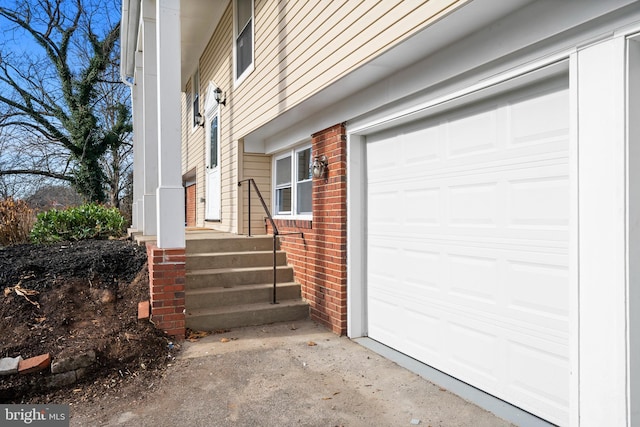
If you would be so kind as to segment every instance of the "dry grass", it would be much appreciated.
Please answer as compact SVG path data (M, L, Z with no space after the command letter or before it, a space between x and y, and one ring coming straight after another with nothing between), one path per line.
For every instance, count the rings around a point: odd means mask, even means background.
M0 201L0 246L5 246L29 242L29 234L35 221L35 215L33 210L22 200L15 200L11 197Z

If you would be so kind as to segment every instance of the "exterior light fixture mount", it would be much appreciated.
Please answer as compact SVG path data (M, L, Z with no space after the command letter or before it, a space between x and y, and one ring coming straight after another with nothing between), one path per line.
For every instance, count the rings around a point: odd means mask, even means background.
M221 89L218 87L216 87L213 93L214 94L214 98L217 103L226 106L226 92L223 93Z
M196 113L194 117L195 124L198 126L203 127L204 127L205 123L204 117L199 113Z
M314 178L319 178L326 177L326 173L328 169L328 158L324 155L316 156L312 164L312 173Z

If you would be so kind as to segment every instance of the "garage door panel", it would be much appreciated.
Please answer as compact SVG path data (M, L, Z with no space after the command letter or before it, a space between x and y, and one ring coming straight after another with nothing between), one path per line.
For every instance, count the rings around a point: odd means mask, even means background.
M397 205L398 191L389 189L388 191L383 191L370 195L368 202L370 208L375 214L371 219L372 224L387 224L400 223L401 218L397 218L395 206Z
M438 187L430 187L432 188L412 189L408 189L401 193L404 200L402 204L405 208L403 215L398 215L397 209L394 209L396 216L402 219L404 223L412 227L425 226L429 227L441 225L442 221L440 212L441 206L442 190Z
M407 338L418 336L425 338L418 340L406 339L407 347L407 351L425 357L440 359L441 355L441 344L445 330L445 325L442 320L442 317L434 313L425 313L423 307L418 307L417 309L411 308L405 309L406 318L411 321L405 323L406 327L405 330Z
M499 268L497 259L478 256L449 255L447 262L448 268L448 276L447 281L449 285L448 292L453 299L462 299L467 301L474 306L487 304L492 306L487 310L494 311L494 307L497 303L500 282L499 279Z
M488 172L439 177L416 173L411 179L387 179L383 182L370 181L377 188L369 193L369 221L391 229L397 225L393 233L402 232L402 227L407 227L407 232L420 234L427 233L458 233L468 236L484 235L499 238L512 238L538 240L542 239L567 241L569 221L567 193L569 189L568 165L566 159L562 161L513 165ZM414 227L432 227L434 230L420 229Z
M558 355L565 349L554 349L551 345L552 351L543 351L544 344L536 343L535 347L528 343L509 341L507 350L509 354L510 368L511 388L523 390L527 394L535 395L559 407L569 404L567 397L569 393L568 383L562 380L569 368L569 359Z
M500 144L499 137L500 133L498 128L497 117L501 111L497 110L489 110L455 120L450 121L445 124L446 150L448 157L452 158L459 157L466 157L480 153L493 152L497 150Z
M386 180L392 175L397 175L399 166L410 168L412 173L423 171L432 174L445 172L449 169L455 173L462 172L456 168L468 168L470 160L481 169L498 166L502 163L510 165L519 163L519 161L536 162L561 158L565 159L568 151L568 128L555 129L544 133L544 135L533 135L526 139L511 139L503 145L507 148L495 149L496 144L473 142L466 143L486 147L482 149L467 149L467 155L453 155L463 150L451 148L452 143L446 132L440 129L443 123L435 123L433 128L407 133L400 130L390 133L386 139L373 138L367 148L368 170L376 173L368 175L371 180ZM482 138L482 134L476 130L471 130L475 138ZM503 126L503 132L509 132L507 128ZM488 144L494 148L488 149Z
M403 337L404 334L398 336L398 331L405 330L401 327L404 320L401 312L403 308L396 304L389 301L395 301L390 295L388 298L376 297L370 298L368 302L368 315L375 317L383 316L389 320L374 325L370 325L369 329L373 331L379 337L378 340L382 342L390 342L399 337Z
M468 322L451 322L448 329L450 336L449 343L450 363L469 383L476 384L481 383L492 384L492 388L496 388L499 381L500 369L498 364L500 353L500 338L489 328L481 329L474 327ZM469 352L469 348L474 348L473 352ZM475 326L482 325L476 323Z
M561 90L526 99L513 101L510 108L511 137L510 143L514 145L543 143L562 137L568 133L568 124L566 118L569 102L569 95L567 90Z
M499 224L498 211L500 195L500 191L498 183L494 181L477 183L461 185L453 185L448 188L449 197L447 222L453 226L476 227L497 227Z
M515 292L509 288L503 297L504 303L491 302L488 297L480 298L468 292L462 293L458 291L450 292L443 288L446 284L427 286L423 283L404 280L400 277L371 275L379 283L370 289L377 299L384 301L392 301L403 310L422 312L442 318L446 322L462 318L473 324L481 322L485 329L513 330L514 337L519 337L524 342L542 337L557 343L566 343L568 336L568 317L555 313L549 314L550 310L562 311L553 307L549 307L543 300L536 305L527 301L527 306L512 304L513 300L520 301L521 296L511 296ZM370 325L376 326L387 322L386 316L379 318L370 315ZM404 328L411 322L405 321ZM488 295L485 291L476 293ZM374 329L369 328L370 336Z
M508 152L502 151L498 153L485 156L475 156L473 160L474 164L471 168L468 159L460 160L451 159L435 162L431 165L417 165L406 162L394 167L384 167L374 168L368 165L368 180L373 183L389 185L415 181L419 178L433 181L451 179L459 181L470 174L479 176L502 172L508 172L512 170L518 170L523 174L530 168L549 166L566 163L568 153L566 136L564 139L548 146L556 148L556 152L551 152L540 153L542 147L530 147L530 149L519 149ZM385 148L387 144L378 143L368 146L368 153L388 150L398 150L397 146L391 145Z
M397 136L397 140L390 141L389 144L393 144L396 148L401 150L405 163L410 166L419 167L429 166L436 162L440 162L444 158L443 145L439 142L443 140L440 134L443 131L438 127L432 127L428 128L421 128L416 131L404 133Z
M523 95L526 91L418 123L367 137L367 287L369 336L453 376L556 423L566 424L568 417L569 375L569 211L568 90L553 88Z
M560 230L568 231L569 223L568 210L568 200L567 196L570 184L568 176L549 176L553 171L547 170L547 177L533 177L508 181L509 218L509 227L526 227L530 228Z
M531 252L528 246L512 246L503 248L455 246L441 246L437 243L427 243L422 240L414 240L408 245L416 249L393 250L389 247L381 252L373 250L375 257L369 264L369 273L377 282L371 286L396 289L411 302L421 305L433 304L434 299L450 306L473 312L480 316L491 315L492 322L502 322L522 324L525 329L535 328L563 333L561 340L565 340L569 330L568 282L568 256L565 249L562 253ZM566 298L549 298L548 295L564 295Z
M569 383L563 380L570 368L568 358L561 357L555 352L544 352L533 346L515 342L511 342L508 349L509 355L509 376L511 380L505 391L507 395L515 397L513 403L517 405L530 405L530 411L536 413L544 412L549 414L549 418L559 420L564 419L569 405Z
M541 324L548 324L541 318L546 318L552 323L546 326L568 331L569 324L569 309L568 288L569 276L568 268L563 265L542 264L510 260L507 264L507 273L506 282L510 284L508 295L509 296L508 309L517 311L510 316L528 317L536 316L535 322ZM552 299L546 297L551 294L567 294L565 299L560 298Z
M402 276L402 280L410 286L418 287L419 293L430 293L441 292L442 280L441 276L442 258L440 253L434 251L405 249L402 254L402 261L399 265Z

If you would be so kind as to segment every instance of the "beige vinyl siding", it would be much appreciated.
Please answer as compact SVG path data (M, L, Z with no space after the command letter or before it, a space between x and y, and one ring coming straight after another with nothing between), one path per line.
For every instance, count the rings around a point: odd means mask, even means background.
M182 132L183 162L182 173L184 174L192 170L196 169L196 223L199 227L204 225L205 204L200 202L205 196L205 158L206 149L205 140L205 132L203 127L193 128L191 80L189 80L183 93L182 122ZM200 102L202 110L202 88L201 90Z
M230 2L200 59L200 83L201 87L202 111L206 102L206 96L210 82L214 82L221 90L227 94L227 105L219 108L220 142L221 192L221 222L207 222L205 226L228 232L237 232L237 203L238 149L237 138L232 137L232 122L239 113L238 106L231 102L233 95L232 90L233 80L232 8L232 3ZM201 178L203 183L205 179L205 159L203 150L201 163L203 169ZM207 146L203 135L202 146ZM204 203L202 209L202 217L204 217Z
M256 0L255 17L255 69L237 89L234 95L235 103L244 106L243 114L234 121L234 130L239 135L244 135L289 109L338 79L405 39L466 1L439 0L419 1L387 0L383 1L367 0L362 1L296 2L265 0Z
M256 154L244 153L243 158L242 167L244 179L253 178L255 181L261 193L268 208L271 209L271 156ZM252 234L265 234L265 220L267 216L253 188L251 190L251 221ZM243 184L240 196L243 202L242 207L244 220L241 227L242 233L247 233L247 224L248 210L247 195L248 183Z
M204 128L191 129L191 81L185 88L183 108L183 160L183 172L196 168L197 192L197 224L235 233L244 226L237 210L245 212L246 208L241 189L236 186L240 176L256 178L271 209L270 157L244 154L240 141L246 134L271 120L410 36L468 0L346 0L320 1L255 0L254 23L254 69L239 86L234 87L232 1L228 5L219 23L200 58L199 65L201 96L201 112L205 113L206 93L211 80L227 94L227 106L220 106L221 156L220 160L222 187L221 222L204 222L205 204L199 201L205 197L205 161L206 145ZM263 231L264 225L260 218L253 218L252 228L258 220Z

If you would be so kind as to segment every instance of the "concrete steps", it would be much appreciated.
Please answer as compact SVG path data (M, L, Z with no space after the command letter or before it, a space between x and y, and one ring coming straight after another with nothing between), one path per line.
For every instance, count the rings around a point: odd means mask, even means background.
M189 255L189 265L186 267L194 270L202 270L224 268L243 268L248 267L273 266L273 255L272 250L268 251L252 251L251 256L247 256L247 252L211 253L195 253ZM282 251L276 251L276 265L286 265L286 254Z
M194 330L213 330L237 327L252 326L280 322L300 320L308 318L309 312L309 307L307 303L299 299L297 300L284 300L277 304L271 304L267 302L235 306L216 309L199 309L187 314L187 327Z
M273 266L266 267L230 268L209 269L205 270L187 271L187 275L186 279L187 289L197 289L205 287L231 287L241 285L264 283L273 283ZM287 282L293 280L293 272L290 266L276 266L276 282Z
M186 327L195 330L211 330L297 320L308 318L309 305L301 299L300 285L293 281L293 269L286 264L286 253L277 249L276 258L277 304L272 304L273 294L273 240L271 236L248 237L225 234L214 235L209 239L205 233L199 233L196 238L187 239L186 252L187 256L186 265L187 272L185 297L186 313Z
M223 252L227 253L232 252L265 251L272 251L273 245L273 240L271 236L255 236L251 237L243 236L237 236L225 233L224 237L211 238L203 237L200 235L196 238L188 239L186 243L186 254L218 253Z
M190 309L209 309L264 302L271 302L273 297L273 284L252 284L250 285L243 285L226 288L210 287L202 288L191 290L186 294L186 306ZM286 283L278 283L276 291L277 300L287 300L300 299L300 285L293 282Z

